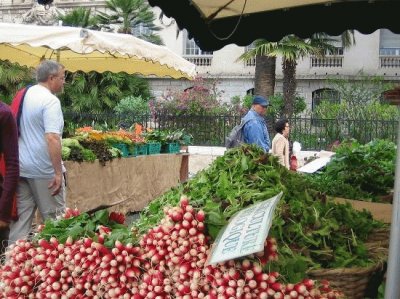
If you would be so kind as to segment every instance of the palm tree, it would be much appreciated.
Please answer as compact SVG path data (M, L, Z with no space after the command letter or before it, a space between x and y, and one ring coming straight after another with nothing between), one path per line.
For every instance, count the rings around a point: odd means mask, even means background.
M152 33L161 29L154 24L156 17L146 0L106 0L106 6L110 13L105 13L99 12L97 17L101 24L121 24L119 31L120 33L133 34L136 29L143 29L134 35L138 37L157 44L162 44L162 40L157 34Z
M270 96L274 94L275 84L275 76L276 62L276 58L258 54L255 58L256 59L255 72L255 77L259 79L255 81L255 94L260 95L266 97Z
M255 89L256 94L267 96L272 94L273 89L270 85L267 90L263 90L267 84L275 84L273 79L266 80L263 78L275 78L275 68L271 67L276 61L277 56L282 56L283 84L283 93L285 105L283 113L288 117L292 116L293 112L294 103L297 84L296 77L297 60L309 55L322 56L336 49L333 44L335 40L323 33L313 35L310 39L302 39L292 35L287 36L278 42L271 42L261 39L254 42L255 47L247 51L238 58L241 60L247 60L256 56ZM341 35L343 46L347 47L354 43L354 33L351 31L346 31ZM261 70L257 70L257 64L260 56L269 58L270 61L268 70L264 69L265 61L261 66Z
M60 97L64 107L69 111L80 112L88 112L93 113L110 112L121 99L127 96L141 96L144 98L150 98L150 92L148 82L143 78L133 75L122 73L115 74L110 72L101 73L93 72L86 73L79 71L75 73L68 73L64 93Z
M14 96L19 89L26 86L27 84L34 83L34 74L33 70L26 67L19 66L18 64L11 63L7 61L0 61L0 100L10 104Z
M94 26L95 25L97 21L95 17L91 16L91 9L89 8L80 7L70 11L68 14L59 17L59 20L62 20L64 26L79 27L85 28Z

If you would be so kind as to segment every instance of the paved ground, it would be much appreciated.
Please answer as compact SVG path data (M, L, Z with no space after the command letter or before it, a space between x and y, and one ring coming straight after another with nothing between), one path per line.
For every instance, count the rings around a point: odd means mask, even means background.
M207 167L219 156L223 155L226 149L225 147L218 147L196 146L188 146L188 150L190 154L189 161L189 177L193 176L199 171Z
M199 171L205 168L209 165L219 156L223 155L226 150L226 147L219 147L197 146L189 146L188 150L190 154L189 161L189 178L195 174ZM312 156L316 156L319 152L317 151L301 151L296 154L298 162L298 166L300 167L304 165L306 159Z

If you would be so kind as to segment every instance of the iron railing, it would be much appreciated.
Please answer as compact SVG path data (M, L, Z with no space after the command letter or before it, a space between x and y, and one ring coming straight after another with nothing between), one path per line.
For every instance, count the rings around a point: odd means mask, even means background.
M126 128L135 123L140 123L147 129L172 130L183 129L188 133L192 134L193 138L193 145L223 146L226 137L234 126L240 123L241 116L237 115L186 115L150 114L146 115L105 113L101 114L81 113L64 113L66 134L71 133L78 127L87 126L92 126L104 129L116 129L121 127ZM374 139L386 139L395 142L397 137L397 121L377 120L324 119L320 119L308 117L294 117L288 120L291 128L290 139L301 143L304 150L317 150L328 149L332 143L346 139L353 138L362 143L366 143ZM275 134L273 128L274 120L267 117L267 122L271 140Z

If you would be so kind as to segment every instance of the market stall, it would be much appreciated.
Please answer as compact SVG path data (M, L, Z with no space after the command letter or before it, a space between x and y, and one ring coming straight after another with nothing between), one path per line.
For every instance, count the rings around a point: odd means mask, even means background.
M75 207L82 211L86 211L102 204L108 204L120 200L127 199L124 203L118 206L119 211L125 212L139 211L144 207L153 199L181 182L186 180L188 176L188 168L189 154L165 154L141 156L136 157L115 159L108 163L104 166L99 163L66 161L65 166L67 170L67 205L70 207Z

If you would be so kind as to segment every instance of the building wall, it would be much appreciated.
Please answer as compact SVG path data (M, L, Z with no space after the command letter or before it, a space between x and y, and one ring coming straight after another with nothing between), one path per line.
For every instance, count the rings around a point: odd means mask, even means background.
M298 61L297 72L298 86L297 91L299 95L305 97L311 108L312 92L317 89L328 87L327 78L334 76L339 76L343 78L356 79L361 71L368 75L381 76L386 80L400 84L400 67L380 68L379 45L380 29L371 34L365 35L355 31L356 44L345 50L341 67L311 67L311 57L306 57ZM211 66L197 66L197 73L200 77L217 79L222 101L227 102L234 96L244 96L248 90L254 86L254 66L248 66L242 61L238 61L238 57L246 50L235 45L228 45L220 50L213 53ZM179 55L184 55L185 32L178 32L175 20L165 17L161 21L156 18L156 24L162 28L160 34L166 46ZM22 22L21 16L31 8L35 0L0 0L0 22ZM171 89L182 90L192 85L186 80L158 79L149 79L152 90L155 97L161 96ZM67 11L77 6L91 7L93 11L105 11L105 1L101 0L54 0L56 7ZM276 92L282 92L282 74L281 61L278 57L276 67ZM157 17L161 12L159 8L155 6L154 11Z
M233 96L240 96L242 97L246 95L246 91L254 87L254 78L250 77L245 78L241 77L237 78L219 78L217 82L217 88L221 95L220 98L221 102L229 103ZM153 92L153 96L157 98L160 97L166 96L170 90L183 90L187 88L193 86L191 82L187 80L181 80L159 79L151 79L150 82L151 89Z

